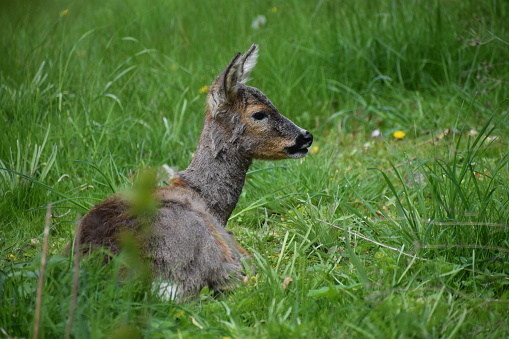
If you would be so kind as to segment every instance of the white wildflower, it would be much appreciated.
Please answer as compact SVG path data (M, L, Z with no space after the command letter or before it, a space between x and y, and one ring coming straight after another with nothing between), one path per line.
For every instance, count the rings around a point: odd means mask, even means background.
M252 26L253 29L258 29L262 26L265 25L266 21L267 21L265 16L263 15L258 15L253 21L251 26Z

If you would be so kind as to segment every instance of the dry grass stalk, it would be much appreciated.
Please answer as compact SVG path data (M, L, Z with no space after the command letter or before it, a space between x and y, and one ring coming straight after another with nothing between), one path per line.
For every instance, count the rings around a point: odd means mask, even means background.
M79 285L80 265L81 254L80 247L80 236L75 236L74 251L74 263L73 282L71 300L69 315L65 336L66 339L70 338L71 333L74 320L77 303L77 297ZM79 234L80 222L79 223L79 216L76 224L75 235Z
M48 240L51 221L51 213L52 207L50 203L47 208L44 231L43 236L43 244L41 256L41 261L40 272L38 281L38 285L36 293L36 303L34 321L34 328L33 337L34 339L39 338L40 322L42 303L42 297L44 284L44 280L47 261L47 256L49 248Z
M316 219L319 221L323 223L338 229L342 231L344 231L356 237L358 237L382 247L386 248L390 250L395 251L399 253L408 257L420 260L427 261L427 259L418 257L414 255L406 253L397 248L389 246L368 238L358 233L349 230L345 230L345 229L339 226L320 219Z

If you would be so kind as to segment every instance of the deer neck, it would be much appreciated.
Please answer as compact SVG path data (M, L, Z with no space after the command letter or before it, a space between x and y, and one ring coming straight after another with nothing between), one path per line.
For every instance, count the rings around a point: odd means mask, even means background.
M237 149L233 138L217 131L212 127L205 125L200 140L198 147L191 163L187 169L179 173L180 178L184 180L190 188L196 191L203 199L212 213L218 218L222 225L226 225L226 223L238 201L244 185L247 172L252 160Z

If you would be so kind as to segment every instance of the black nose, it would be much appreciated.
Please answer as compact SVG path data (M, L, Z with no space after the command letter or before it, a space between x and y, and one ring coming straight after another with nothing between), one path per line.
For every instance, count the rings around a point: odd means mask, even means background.
M304 141L309 143L309 145L311 145L313 140L313 136L309 131L305 131L304 136L303 134L303 139Z
M296 141L297 141L297 145L298 145L301 147L305 147L305 148L309 147L312 143L313 139L313 135L310 132L306 131L305 132L299 135Z

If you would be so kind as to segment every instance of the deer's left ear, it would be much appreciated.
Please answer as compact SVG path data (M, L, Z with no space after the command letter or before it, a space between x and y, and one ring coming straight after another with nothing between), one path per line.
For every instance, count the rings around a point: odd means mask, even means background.
M235 56L229 64L215 80L210 88L207 100L210 112L214 114L217 113L223 103L227 103L234 99L239 87L239 84L244 84L249 80L248 76L256 64L256 62L258 55L258 45L253 44L249 50L243 55L239 53Z
M249 80L249 75L256 64L258 56L258 46L254 43L250 48L242 57L241 62L242 66L240 75L239 80L238 82L244 84Z

